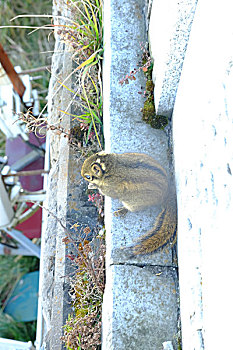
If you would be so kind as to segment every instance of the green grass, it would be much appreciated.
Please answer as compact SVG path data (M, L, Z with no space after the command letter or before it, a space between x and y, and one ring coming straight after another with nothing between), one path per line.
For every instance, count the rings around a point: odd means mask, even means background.
M10 316L5 314L1 311L0 312L0 337L10 339L12 339L25 342L30 341L34 342L36 338L36 321L30 322L17 322L13 320Z
M103 41L102 0L82 0L76 1L68 0L68 6L75 11L76 15L73 23L60 28L58 31L64 41L70 49L74 52L73 57L76 67L71 74L77 73L81 79L76 91L72 90L72 91L65 86L65 81L59 83L66 88L72 93L72 100L75 100L77 95L79 99L79 106L83 113L79 115L71 115L71 117L79 122L87 124L88 130L86 137L86 143L87 143L93 131L98 143L99 147L102 148L99 136L102 132L102 91L101 68L101 64L103 52ZM61 112L67 114L65 110Z
M4 304L4 303L19 279L25 274L39 269L39 259L35 257L17 256L0 256L0 294L1 308ZM30 322L17 322L13 320L10 316L5 314L0 309L0 337L18 340L23 341L34 341L36 336L36 321Z

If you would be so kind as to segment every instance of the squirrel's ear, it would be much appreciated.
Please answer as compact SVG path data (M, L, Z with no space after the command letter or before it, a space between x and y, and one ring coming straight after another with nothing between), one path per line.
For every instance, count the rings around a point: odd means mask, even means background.
M103 176L103 170L100 164L98 163L94 163L91 168L91 169L95 176L99 178Z

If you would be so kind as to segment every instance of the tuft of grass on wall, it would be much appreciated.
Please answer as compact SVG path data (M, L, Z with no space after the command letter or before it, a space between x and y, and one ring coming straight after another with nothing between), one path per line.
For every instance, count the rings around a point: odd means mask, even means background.
M81 128L86 130L86 143L95 137L100 149L103 148L99 137L102 133L102 83L101 70L103 50L103 28L102 9L103 5L102 0L69 0L67 3L74 15L74 23L60 27L58 33L69 49L73 54L72 58L76 66L72 74L77 73L77 82L75 90L70 90L72 98L72 102L77 105L83 112L79 115L71 115L72 119L81 124ZM66 110L61 112L66 114ZM67 88L62 82L60 83Z

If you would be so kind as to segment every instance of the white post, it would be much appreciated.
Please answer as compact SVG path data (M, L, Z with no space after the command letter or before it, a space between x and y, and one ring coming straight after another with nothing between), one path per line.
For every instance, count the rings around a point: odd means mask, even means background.
M6 190L0 174L0 228L3 227L5 227L10 224L14 216L14 211L13 211L11 203Z

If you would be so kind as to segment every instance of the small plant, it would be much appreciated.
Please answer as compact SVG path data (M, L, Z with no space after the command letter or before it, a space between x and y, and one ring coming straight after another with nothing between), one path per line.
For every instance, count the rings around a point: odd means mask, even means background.
M141 44L140 44L143 57L142 56L142 61L138 66L138 68L135 68L128 74L119 81L120 85L127 84L129 84L129 80L136 80L136 79L135 75L141 71L141 70L145 73L147 72L149 68L152 68L152 61L147 48L147 43L144 47L141 42Z
M26 129L28 133L33 132L38 138L42 138L46 137L47 130L53 131L57 136L62 136L68 139L68 142L73 149L78 150L82 152L83 140L87 138L90 139L93 135L92 133L88 132L89 128L88 124L82 123L70 129L66 129L59 124L49 124L47 117L34 117L29 110L27 113L22 113L17 115L19 120L23 121L26 125ZM89 150L93 148L90 145L86 152L91 151ZM95 145L94 148L95 150Z
M64 335L62 339L65 343L68 350L86 349L90 350L94 350L98 349L101 343L101 316L102 302L105 283L105 244L102 236L98 236L90 242L84 238L78 247L78 254L76 258L72 257L71 258L78 268L74 278L72 278L71 285L71 289L70 293L74 309L74 313L69 315L68 319L64 328ZM88 227L83 231L87 236L90 231Z
M156 115L156 112L154 102L154 84L152 79L152 75L153 65L151 57L148 50L148 44L143 46L141 42L142 59L140 63L138 64L138 68L135 68L128 74L119 81L120 85L129 84L129 80L136 80L136 74L142 71L146 77L147 81L146 82L146 86L144 91L137 92L144 95L142 96L146 99L144 105L142 109L142 120L149 124L154 128L159 129L163 129L168 123L168 118L164 116Z
M103 195L101 195L98 191L97 193L89 194L88 202L89 201L93 203L94 203L98 210L98 214L102 217L104 216L104 199Z
M96 231L94 238L91 238L91 229L87 227L79 229L79 223L76 223L68 229L64 225L61 219L59 218L49 210L43 207L52 216L57 220L67 235L63 240L64 244L72 244L72 250L76 253L67 256L73 263L76 269L75 276L70 279L70 294L74 310L73 314L70 314L64 326L64 336L61 338L64 342L67 350L95 350L100 349L101 339L102 302L105 285L105 238L101 230L97 233ZM71 228L75 230L75 239L71 232Z

